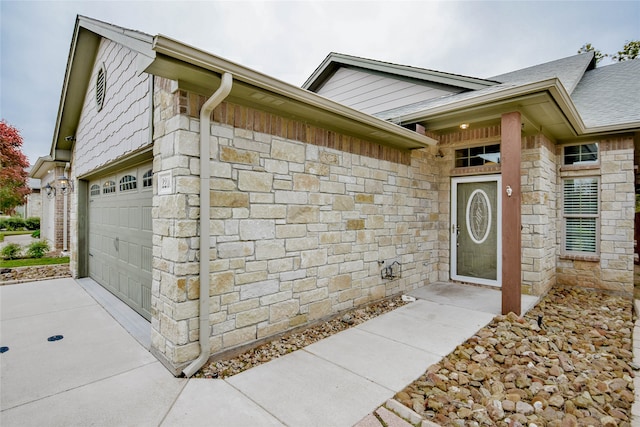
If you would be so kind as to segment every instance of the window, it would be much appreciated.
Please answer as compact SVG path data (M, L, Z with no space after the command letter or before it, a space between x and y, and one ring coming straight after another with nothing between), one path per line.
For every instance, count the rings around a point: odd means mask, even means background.
M143 176L143 188L153 187L152 186L153 173L152 170L148 170Z
M92 196L96 196L100 195L100 186L96 184L95 184L91 186L90 191L90 195Z
M116 191L116 183L113 181L106 181L103 185L103 194L115 193Z
M592 165L598 162L598 143L591 143L587 144L566 146L564 148L563 165L573 165L577 166L582 165Z
M126 191L133 190L137 188L137 178L134 176L130 175L126 175L120 179L120 191Z
M481 166L489 164L500 164L500 144L494 144L492 145L474 147L459 149L455 151L455 167L462 167Z
M563 179L563 209L564 231L564 252L569 253L579 253L596 254L598 250L598 244L599 190L599 182L597 178L590 177L586 178Z

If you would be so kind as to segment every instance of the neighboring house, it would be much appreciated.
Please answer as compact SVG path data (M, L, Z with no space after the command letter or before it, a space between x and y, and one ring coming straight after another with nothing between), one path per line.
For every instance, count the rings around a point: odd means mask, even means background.
M542 294L556 283L596 287L631 295L633 262L634 148L640 125L637 97L640 60L596 69L591 53L485 80L331 54L302 89L163 36L152 36L79 16L73 36L49 162L69 168L71 269L75 277L90 276L151 321L151 351L171 370L191 375L209 356L242 346L366 303L440 281L468 282L503 288L503 310L519 311L520 292ZM368 88L355 82L370 79Z
M30 172L31 181L39 180L40 216L40 230L40 238L49 242L50 250L64 252L69 250L70 196L71 191L62 189L58 178L65 176L68 162L54 161L50 155L38 158Z
M42 200L40 192L40 183L38 179L28 178L28 186L31 190L30 194L27 195L26 202L22 205L16 208L16 214L20 215L22 218L41 217L42 213Z

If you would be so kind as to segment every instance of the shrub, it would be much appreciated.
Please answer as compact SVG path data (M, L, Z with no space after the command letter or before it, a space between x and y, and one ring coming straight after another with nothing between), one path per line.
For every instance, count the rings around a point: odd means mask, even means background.
M13 231L23 229L25 226L25 222L22 218L18 217L9 217L11 218L6 218L3 222L3 228L4 228L8 231Z
M31 235L34 238L39 239L40 237L41 232L40 229L35 230Z
M27 257L32 258L42 258L49 250L49 243L45 240L40 240L32 242L27 248L27 252L26 253Z
M5 246L4 246L0 252L1 253L3 258L7 260L10 260L15 259L19 257L22 249L21 246L16 243L9 243Z
M39 230L40 228L40 218L38 217L29 217L24 221L25 225L28 230Z

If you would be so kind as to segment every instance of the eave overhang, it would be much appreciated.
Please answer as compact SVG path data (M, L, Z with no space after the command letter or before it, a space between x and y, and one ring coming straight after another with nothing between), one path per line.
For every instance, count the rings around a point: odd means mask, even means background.
M91 75L100 42L103 37L124 45L138 53L138 61L141 67L146 67L153 59L154 53L151 49L152 37L139 32L133 31L81 16L77 16L65 72L51 148L50 155L54 160L69 161L75 135L79 121L85 96L90 83Z
M339 68L345 66L350 67L354 67L415 80L432 82L462 88L468 90L478 90L490 86L498 84L498 82L466 76L453 74L437 71L390 63L370 59L351 56L333 52L328 55L302 86L305 89L316 92L333 73Z
M554 78L469 98L394 118L393 121L400 124L419 123L429 131L437 131L454 130L461 122L482 124L499 123L501 114L511 111L520 111L523 117L523 130L525 134L543 133L558 141L613 133L634 132L640 130L640 122L616 124L607 126L591 127L586 126L569 94L558 79Z
M41 179L52 169L56 167L60 167L64 166L67 162L56 161L50 156L44 156L38 158L33 166L29 172L29 177L36 179Z
M144 70L149 73L178 81L179 86L207 95L211 95L220 83L220 76L226 72L233 75L234 84L228 100L239 104L252 106L287 117L366 140L402 149L411 149L422 148L438 143L434 139L345 106L306 90L271 77L167 37L159 35L154 38L153 49L156 54L155 60Z

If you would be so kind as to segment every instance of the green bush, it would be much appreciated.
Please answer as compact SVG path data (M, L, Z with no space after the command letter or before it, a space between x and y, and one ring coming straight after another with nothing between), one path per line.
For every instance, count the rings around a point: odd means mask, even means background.
M42 258L49 250L49 243L45 240L39 240L31 243L27 248L26 254L28 258Z
M7 260L17 259L20 255L22 249L20 245L16 243L9 243L5 246L4 246L0 252L3 258Z
M35 230L32 234L31 232L31 235L32 237L37 239L41 238L40 237L41 232L40 229Z
M29 217L24 221L25 225L28 230L39 230L40 228L40 218L38 217Z
M0 229L5 229L8 231L22 230L25 226L25 220L19 217L11 217L3 220L0 224Z

